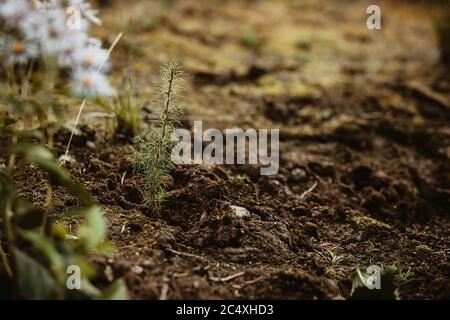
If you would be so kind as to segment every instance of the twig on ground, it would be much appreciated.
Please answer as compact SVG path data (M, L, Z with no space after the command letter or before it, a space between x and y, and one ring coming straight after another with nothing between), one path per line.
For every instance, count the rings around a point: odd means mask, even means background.
M199 259L203 261L207 259L201 256L190 253L182 252L177 251L173 249L167 249L168 251L178 255Z
M310 193L317 187L318 183L316 180L315 183L308 189L300 195L300 199L302 199L308 195Z
M174 279L187 277L190 276L190 273L186 272L182 273L177 273L173 274L173 277Z
M210 280L217 282L226 282L232 280L241 276L245 274L245 272L238 272L238 273L231 275L230 276L221 278L217 277L211 277L210 275Z
M170 281L166 278L165 280L164 278L164 283L162 287L161 292L159 299L160 300L167 300L167 296L169 288L169 284L168 281Z
M264 276L261 276L254 279L247 281L246 281L241 284L236 284L232 285L232 287L239 290L246 286L256 283L264 279Z
M127 172L125 171L121 178L121 186L125 185L124 184L124 180Z

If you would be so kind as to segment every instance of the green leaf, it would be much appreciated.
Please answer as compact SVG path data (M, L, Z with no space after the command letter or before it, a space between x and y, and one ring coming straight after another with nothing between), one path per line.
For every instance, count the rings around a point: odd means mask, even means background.
M65 278L65 264L64 259L57 250L55 246L52 241L48 238L44 236L44 234L38 231L25 231L27 232L22 232L22 236L27 240L31 242L35 248L39 249L47 257L50 262L51 266L51 270L58 276L61 281Z
M72 253L68 258L68 265L76 265L80 268L81 272L83 278L90 279L94 277L97 273L96 265L89 261L88 255ZM72 241L76 241L78 240L74 240Z
M35 229L41 227L44 215L44 211L40 208L33 206L27 199L19 198L15 205L15 211L14 220L18 227L25 230L30 230Z
M366 288L366 286L368 275L364 272L357 268L354 272L353 276L352 277L352 287L351 294L349 295L353 296L355 292L363 288Z
M89 297L94 299L97 297L101 296L101 291L92 284L88 279L83 277L81 280L81 291Z
M62 126L62 128L67 129L69 131L75 133L73 134L77 136L81 135L81 131L76 127L69 123L64 123L60 126Z
M116 248L114 245L107 241L104 241L98 245L96 249L100 252L98 253L108 254L112 254L116 252Z
M93 206L87 209L87 221L79 228L78 233L78 237L84 241L88 250L96 249L103 241L106 234L106 223L103 217L103 215L99 207Z
M59 293L57 283L48 270L43 266L25 253L17 249L14 252L14 254L18 285L21 295L26 299L40 300L47 299L57 299L62 298Z
M4 211L6 210L8 201L9 201L14 193L14 189L9 175L5 167L0 166L0 218L4 216Z
M120 279L114 283L108 288L105 290L100 298L100 300L127 300L129 299L126 285L123 279Z
M114 113L113 107L112 109L110 105L107 101L100 97L96 97L93 102L102 108L107 112L112 113Z

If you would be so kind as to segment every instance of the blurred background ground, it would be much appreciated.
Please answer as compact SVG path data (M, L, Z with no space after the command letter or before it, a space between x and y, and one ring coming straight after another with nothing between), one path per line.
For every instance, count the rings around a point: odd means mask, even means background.
M281 133L281 168L278 176L259 177L259 169L248 166L214 168L176 167L169 185L170 196L160 215L153 214L141 205L143 193L128 157L129 146L104 137L105 121L92 120L92 107L84 115L81 122L90 126L76 142L73 151L79 161L70 167L72 173L93 191L105 209L110 227L109 236L118 247L118 254L108 259L98 258L105 274L99 282L109 282L114 278L125 276L133 298L349 298L353 270L371 265L397 265L401 275L410 268L415 275L400 283L400 297L407 298L450 298L449 228L450 158L449 104L450 84L447 71L440 65L438 42L433 21L440 9L426 2L378 1L382 11L382 30L367 30L366 25L368 1L133 1L107 1L102 11L103 26L95 30L96 35L110 43L121 30L125 34L112 58L112 78L119 84L126 69L132 69L148 99L147 114L159 108L152 100L153 83L158 79L160 65L175 61L181 64L188 76L185 84L183 125L189 129L194 120L203 120L204 128L279 128ZM242 220L233 215L229 205L243 206L250 211L249 219ZM64 135L58 141L62 152L65 141ZM95 142L95 148L86 148L86 141ZM143 115L144 125L150 116Z

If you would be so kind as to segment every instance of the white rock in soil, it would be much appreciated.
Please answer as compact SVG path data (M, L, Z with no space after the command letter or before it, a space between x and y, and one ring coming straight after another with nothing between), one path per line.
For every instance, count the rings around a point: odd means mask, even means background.
M104 271L104 273L108 281L111 282L114 280L114 275L112 267L109 265L107 265Z
M95 143L91 141L87 141L86 144L87 147L94 150L96 149L96 147Z
M131 268L131 269L134 273L139 274L141 274L143 272L143 268L140 266L136 265Z
M244 207L234 206L230 206L231 209L235 216L241 218L250 218L251 216L250 212L245 208Z

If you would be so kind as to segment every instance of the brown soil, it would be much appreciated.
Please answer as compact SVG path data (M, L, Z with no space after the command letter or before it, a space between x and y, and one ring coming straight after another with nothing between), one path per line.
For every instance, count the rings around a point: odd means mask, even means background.
M281 133L281 167L276 176L260 176L256 166L179 166L173 170L169 184L169 197L158 215L143 205L142 178L133 170L129 144L117 141L108 131L95 130L86 118L82 136L76 137L71 153L77 161L67 165L73 176L91 190L104 209L109 224L109 238L117 247L117 253L108 258L95 258L103 272L98 281L105 284L113 279L125 277L132 299L213 299L220 298L329 299L350 296L352 271L374 264L386 266L396 264L415 273L412 280L399 288L401 299L450 299L449 222L450 198L450 82L437 64L439 56L428 8L397 1L383 1L383 31L368 31L365 26L367 1L206 1L188 0L163 3L152 1L126 1L126 11L118 1L103 10L104 27L96 32L106 40L112 40L125 21L132 17L122 47L115 51L113 77L120 80L123 68L131 65L141 77L152 80L161 65L170 61L180 61L187 73L184 124L188 127L195 120L203 120L205 128L279 128ZM21 191L37 201L45 192L40 175L31 171L15 174ZM248 48L240 43L241 35L252 32L261 39L258 47ZM56 152L62 155L68 135L62 131L56 138ZM237 217L229 206L242 206L249 210L251 216ZM154 30L142 29L140 20L154 17ZM74 206L73 200L61 194L59 206ZM342 257L332 262L331 255Z

